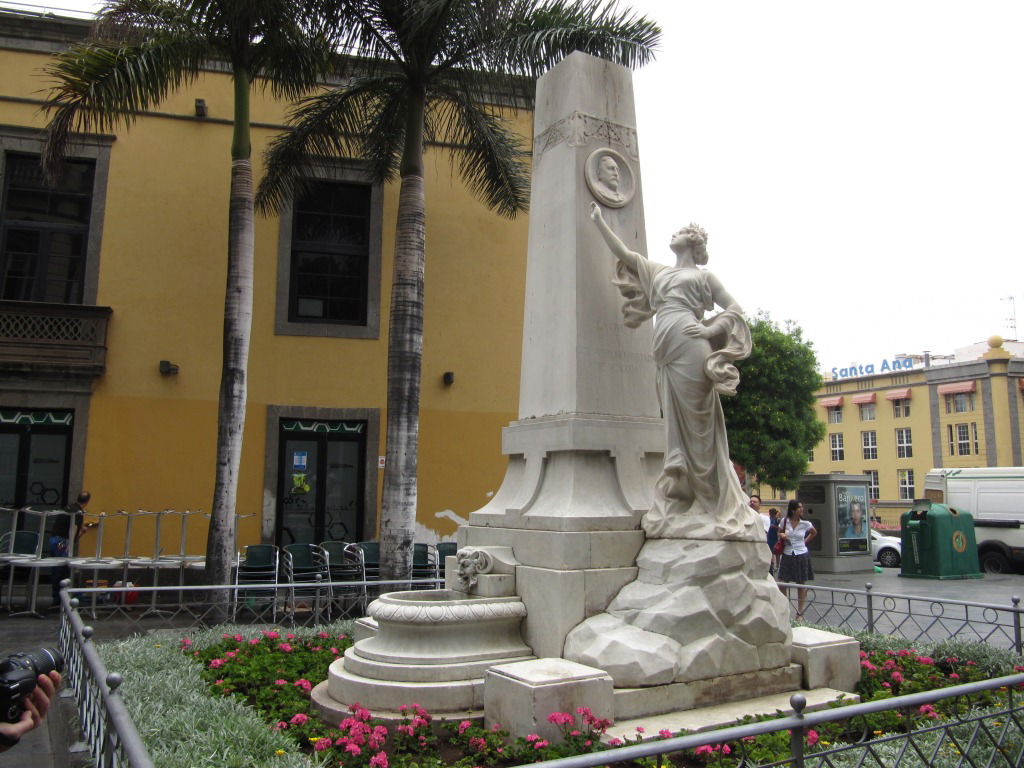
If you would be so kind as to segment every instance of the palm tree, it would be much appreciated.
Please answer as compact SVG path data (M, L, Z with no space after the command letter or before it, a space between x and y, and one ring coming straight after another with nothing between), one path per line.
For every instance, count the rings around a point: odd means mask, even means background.
M316 2L289 0L114 0L101 11L91 37L58 55L46 70L56 81L45 108L51 116L43 156L44 171L52 179L59 171L75 131L106 131L131 125L139 113L156 105L174 90L195 80L208 60L228 61L234 88L234 106L227 273L223 341L223 358L219 400L215 487L207 546L206 576L210 584L228 584L234 548L234 519L247 394L246 382L253 299L254 231L249 102L254 80L269 88L275 96L296 98L310 91L327 71L334 45L321 29L335 27L318 14Z
M267 151L268 169L257 196L257 205L275 211L289 198L296 178L315 156L360 156L368 160L374 175L382 181L401 176L396 232L389 335L386 454L381 520L381 578L405 579L410 574L417 498L417 456L422 346L425 246L423 162L425 140L443 141L458 148L458 171L471 189L500 214L511 217L526 209L528 202L528 172L522 147L491 106L497 93L524 94L531 81L576 49L633 67L650 59L661 32L653 22L629 12L619 12L615 0L341 0L339 10L346 24L341 47L362 57L352 62L346 84L301 102L291 117L292 131L277 138Z

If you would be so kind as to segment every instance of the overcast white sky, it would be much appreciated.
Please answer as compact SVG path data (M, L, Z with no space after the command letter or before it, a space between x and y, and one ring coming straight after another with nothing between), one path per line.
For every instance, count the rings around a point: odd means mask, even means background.
M947 353L998 332L1010 339L1011 295L1024 325L1021 225L1024 208L1024 53L1024 4L1013 0L857 0L633 0L627 4L659 21L665 33L657 61L635 74L636 105L650 257L667 262L669 233L694 220L709 231L710 266L746 310L766 309L776 320L796 320L816 347L823 371L853 363L875 363L899 353ZM58 0L57 8L97 7L88 0Z

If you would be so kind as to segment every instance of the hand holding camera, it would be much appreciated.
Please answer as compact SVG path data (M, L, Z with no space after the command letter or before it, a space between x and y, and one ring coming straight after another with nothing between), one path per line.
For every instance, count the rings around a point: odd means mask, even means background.
M31 651L13 654L0 662L0 749L14 746L22 736L41 724L61 682L60 671L64 670L64 658L56 648L40 648Z

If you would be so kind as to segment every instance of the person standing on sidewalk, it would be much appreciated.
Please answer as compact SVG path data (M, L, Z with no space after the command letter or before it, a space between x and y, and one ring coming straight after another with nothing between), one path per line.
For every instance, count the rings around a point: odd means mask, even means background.
M779 531L779 536L785 543L779 570L779 581L802 584L814 579L814 574L807 545L817 534L816 528L809 522L803 519L804 507L797 499L791 499L788 504L786 518ZM796 620L800 622L803 618L807 589L801 586L797 589L798 601ZM780 586L780 590L788 599L788 587Z

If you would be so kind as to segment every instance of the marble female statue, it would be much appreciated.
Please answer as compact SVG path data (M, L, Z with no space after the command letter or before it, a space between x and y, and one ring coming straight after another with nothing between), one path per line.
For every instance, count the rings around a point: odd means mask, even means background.
M674 267L649 261L644 255L631 251L605 222L600 205L592 203L591 216L617 261L615 284L626 300L623 310L626 326L634 327L657 314L654 332L654 355L657 366L657 385L667 433L664 469L656 484L654 503L642 522L649 538L674 538L764 541L764 531L760 519L752 512L731 463L720 394L734 394L740 377L733 362L750 355L750 334L739 306L714 274L702 267L708 261L706 232L695 224L674 233L669 244L677 259ZM724 310L706 321L703 316L717 305Z

